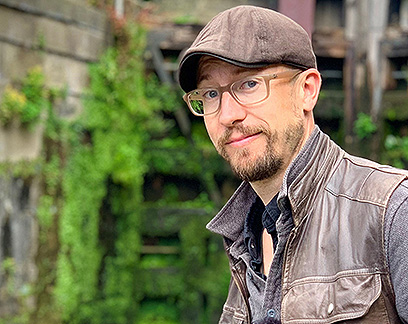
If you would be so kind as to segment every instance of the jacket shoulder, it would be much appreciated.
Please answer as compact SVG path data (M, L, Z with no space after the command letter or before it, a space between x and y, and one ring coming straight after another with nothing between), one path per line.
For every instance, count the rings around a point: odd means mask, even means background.
M346 153L341 160L327 185L326 189L332 194L363 202L368 202L384 206L387 204L390 196L395 189L404 179L408 178L408 171L385 165L382 165L370 160L350 155Z

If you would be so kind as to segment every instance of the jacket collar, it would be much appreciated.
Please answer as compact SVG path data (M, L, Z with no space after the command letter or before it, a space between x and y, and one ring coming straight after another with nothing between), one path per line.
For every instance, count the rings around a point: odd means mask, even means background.
M338 157L344 152L335 144L316 126L314 130L299 153L291 163L286 171L283 182L278 197L278 205L281 209L285 201L289 198L295 225L296 226L306 214L318 189L328 180L329 176L328 171L332 169L333 165L339 161ZM236 241L242 234L246 217L257 195L248 182L243 182L220 211L207 225L207 229L215 233L223 236L232 241Z
M318 138L311 138L313 145L307 155L307 163L302 168L298 168L292 163L286 174L290 180L281 189L282 195L287 194L292 210L292 216L296 227L308 213L313 209L313 205L318 193L323 189L336 169L345 153L340 147L336 144L325 134L318 129ZM283 192L287 187L287 193Z
M242 234L246 217L251 207L257 196L251 185L247 182L242 182L241 184L228 201L215 217L207 224L207 229L213 232L229 239L235 242Z

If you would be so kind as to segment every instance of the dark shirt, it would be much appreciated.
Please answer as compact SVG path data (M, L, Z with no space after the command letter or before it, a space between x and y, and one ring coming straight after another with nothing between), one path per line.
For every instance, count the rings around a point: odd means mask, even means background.
M267 278L262 272L263 255L262 252L262 234L264 229L271 235L274 249L275 250L278 244L278 238L276 228L276 222L280 215L280 211L277 204L277 199L278 195L276 195L265 208L264 204L258 196L253 204L247 216L244 227L244 241L251 257L250 266L258 276L265 280Z

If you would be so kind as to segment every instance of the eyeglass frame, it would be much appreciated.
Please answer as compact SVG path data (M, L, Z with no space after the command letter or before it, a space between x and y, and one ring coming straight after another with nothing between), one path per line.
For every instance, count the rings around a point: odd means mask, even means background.
M237 80L226 85L221 87L198 88L188 92L183 95L183 99L192 113L197 116L202 117L214 114L220 110L222 97L223 93L228 92L234 99L238 103L243 106L249 106L258 104L264 101L269 97L270 91L270 81L280 79L290 78L290 80L294 78L306 70L284 70L286 71L277 72L269 74L263 75L255 75L252 77L263 78L266 85L266 90L267 90L265 98L255 102L249 104L241 102L232 89L235 84L251 77L250 76ZM220 92L220 97L217 109L209 113L204 114L200 114L195 111L191 106L189 98L193 93L199 90L216 90Z

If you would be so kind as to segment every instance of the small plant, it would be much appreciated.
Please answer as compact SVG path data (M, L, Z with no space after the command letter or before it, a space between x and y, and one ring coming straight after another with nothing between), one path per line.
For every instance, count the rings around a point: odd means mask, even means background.
M42 112L46 106L47 98L47 94L44 88L44 76L40 67L33 67L28 73L25 79L23 79L21 89L19 90L11 86L7 86L3 95L2 101L0 105L0 120L3 126L7 126L14 120L19 122L24 126L28 127L34 125L39 121Z
M193 24L197 24L199 23L199 19L196 17L189 15L185 15L174 18L174 22L176 24L182 25Z
M41 33L38 33L37 38L37 46L40 51L44 51L46 47L46 40L45 36L43 32L39 32Z
M354 131L358 137L360 139L364 139L369 137L374 134L377 130L377 126L375 124L372 120L371 116L368 115L364 113L359 113L356 121L354 125Z
M384 160L384 162L400 168L407 168L408 164L408 137L403 137L392 135L388 135L385 140L384 146L386 150Z
M43 73L41 67L37 66L28 71L27 77L23 81L21 92L24 94L27 99L26 106L25 104L24 108L21 113L21 122L26 125L32 125L38 122L41 116L42 111L46 108L48 94L45 90L45 78Z
M11 86L7 86L3 94L2 101L0 107L0 120L3 125L9 125L14 118L18 118L21 114L26 104L27 100L24 94L19 91Z

